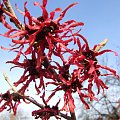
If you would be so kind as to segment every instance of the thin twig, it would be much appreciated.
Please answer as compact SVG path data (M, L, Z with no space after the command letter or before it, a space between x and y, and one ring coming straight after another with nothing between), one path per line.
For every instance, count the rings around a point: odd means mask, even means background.
M7 11L8 11L17 19L18 19L14 11L12 6L11 5L10 1L8 0L3 0L4 5L5 4ZM22 28L22 24L16 24L16 22L10 18L11 22L13 22L17 28L21 29Z
M17 17L13 9L9 0L3 0L4 3L8 11L17 18Z
M102 113L100 111L95 108L95 106L90 103L89 103L94 110L100 115L102 116Z
M3 75L6 81L10 86L14 92L17 92L15 85L14 87L13 85L10 81L8 77L4 71L3 74Z
M75 112L71 112L70 110L71 118L72 120L76 120L76 117Z
M59 115L60 116L66 119L67 120L74 120L69 116L67 116L67 115L60 112Z

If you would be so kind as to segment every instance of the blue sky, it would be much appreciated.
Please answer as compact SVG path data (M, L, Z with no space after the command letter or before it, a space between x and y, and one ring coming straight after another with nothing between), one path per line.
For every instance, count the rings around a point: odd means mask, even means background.
M48 11L52 11L53 10L57 7L61 7L63 9L70 4L74 2L78 2L79 4L70 9L69 10L63 20L64 21L71 19L75 19L77 21L81 21L85 23L85 24L82 28L81 34L85 36L89 42L92 49L95 43L96 44L100 43L103 39L108 38L109 40L105 48L111 49L119 52L119 49L116 47L120 47L120 4L120 0L48 0L48 5L47 7ZM5 62L13 57L13 54L2 50L0 50L0 78L1 82L0 87L0 92L1 92L7 88L6 82L4 80L2 73L3 70L6 71L9 76L11 80L19 79L20 75L19 74L21 73L17 73L16 70L13 70L13 72L9 72L8 64L7 66L5 63ZM40 9L35 7L32 4L34 0L28 0L28 8L35 17L41 16ZM25 0L10 0L13 7L16 2L18 6L22 11L23 9L23 4L21 4L25 2ZM0 45L2 45L6 46L9 42L5 38L1 37L0 38ZM0 25L0 32L1 34L4 30L5 31L1 24ZM22 19L21 18L21 16L17 11L16 13L18 14L18 18ZM113 60L114 55L113 56L113 57L110 56L110 60L112 57ZM35 1L40 1L41 3L41 0L37 0ZM112 61L110 61L113 65Z
M48 11L51 11L55 9L53 8L60 7L63 9L70 4L74 2L78 2L79 4L70 9L69 10L66 15L64 19L64 20L69 19L76 19L77 21L81 21L85 23L85 24L82 29L82 32L85 37L90 41L92 47L95 43L98 43L105 38L109 38L108 48L113 48L114 50L114 46L117 46L119 42L120 36L120 22L119 24L120 18L120 0L81 0L48 0L48 5L47 7ZM28 0L28 8L34 16L38 17L40 15L40 10L39 8L35 9L36 8L32 6L32 4L34 0ZM14 6L15 3L17 3L18 7L22 9L22 2L23 4L25 0L11 0L11 2ZM35 1L40 1L41 3L41 0L37 0Z
M120 32L120 6L120 0L80 0L48 0L48 4L47 7L48 11L52 11L53 10L57 7L61 7L63 9L70 4L74 2L78 2L79 4L70 9L69 10L66 15L63 21L71 19L75 19L77 21L81 21L85 23L85 24L82 28L82 29L81 33L86 37L89 42L91 46L91 47L95 44L100 43L103 39L108 38L109 40L108 44L107 44L106 48L117 50L117 49L115 48L119 46ZM32 4L34 0L28 0L28 8L35 17L37 17L41 15L41 12L39 8L38 7L34 7ZM18 6L21 10L23 8L22 3L24 3L25 0L19 0L21 1L15 0L11 0L11 3L14 5L16 2ZM35 1L40 1L41 3L41 0L37 0Z

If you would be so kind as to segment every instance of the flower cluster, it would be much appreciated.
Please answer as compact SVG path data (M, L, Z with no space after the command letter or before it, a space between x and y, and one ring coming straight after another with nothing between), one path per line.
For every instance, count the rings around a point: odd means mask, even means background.
M13 110L14 115L16 115L17 108L20 103L20 100L21 98L18 94L14 93L10 93L10 91L8 91L5 93L0 95L0 104L2 104L0 107L0 112L1 112L6 109L8 108L8 112L10 110ZM3 103L4 101L4 105Z
M32 116L36 117L35 118L35 119L42 118L43 120L47 120L51 117L53 116L57 119L61 119L58 117L60 110L58 110L58 105L60 101L60 100L56 103L57 104L51 107L49 107L51 106L47 104L44 98L45 94L45 92L42 96L43 101L45 105L44 107L38 110L36 110L32 112Z
M35 82L35 88L38 94L46 93L46 90L49 85L53 85L56 87L45 101L45 95L42 95L42 99L45 104L45 107L39 110L32 111L32 114L36 119L41 118L46 120L53 116L58 115L60 111L64 111L74 113L75 108L74 99L72 94L77 92L81 100L86 107L86 108L90 108L88 104L85 100L87 98L91 100L98 100L95 95L93 88L94 83L96 85L98 90L99 95L101 87L103 90L108 88L102 80L100 76L112 75L117 77L116 71L106 66L101 65L98 63L97 56L101 56L103 54L107 52L111 52L116 53L111 50L107 50L99 51L95 49L101 44L95 45L93 49L90 49L88 41L79 32L81 30L77 29L85 24L82 22L78 22L74 20L69 20L65 22L61 23L61 21L64 17L68 9L76 5L78 3L73 3L63 10L61 8L57 8L49 13L46 8L48 0L43 0L41 5L39 2L34 2L34 6L39 7L42 11L41 15L36 18L33 16L31 14L27 8L27 2L24 3L24 11L20 10L16 4L16 8L24 17L24 23L22 24L14 15L4 8L5 0L0 6L0 21L8 30L7 32L1 35L5 37L10 38L12 43L10 50L18 53L13 60L6 62L13 64L14 67L21 68L25 71L24 72L20 79L14 83L16 87L20 85L21 87L18 92L23 95L25 94L28 88L30 83ZM64 91L64 104L60 109L58 106L59 101L56 106L50 107L48 103L58 91ZM2 94L1 101L6 100L4 107L0 107L0 111L6 108L6 105L10 106L16 114L17 105L12 105L12 100L11 95L8 91L6 94ZM11 21L15 24L15 27L11 26L10 24L5 21L5 16L10 17ZM102 74L101 69L109 70L109 74ZM60 13L59 14L59 18L54 19L56 12ZM76 49L71 48L70 44L74 44L76 47ZM23 63L19 60L24 56ZM46 82L46 79L51 79L50 82ZM84 87L84 82L89 83ZM54 60L54 56L59 60ZM0 48L5 49L4 46Z

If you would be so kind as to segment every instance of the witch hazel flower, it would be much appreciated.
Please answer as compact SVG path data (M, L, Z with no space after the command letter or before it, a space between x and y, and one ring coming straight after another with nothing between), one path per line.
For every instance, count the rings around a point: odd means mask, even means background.
M37 57L34 51L33 50L31 57L31 58L29 57L28 59L25 55L24 57L26 58L22 61L24 62L10 61L5 62L8 63L15 65L9 70L12 70L14 68L22 68L23 70L24 71L19 80L14 83L15 87L19 87L17 86L22 85L20 89L18 90L20 94L24 95L29 86L31 82L34 82L35 84L35 89L38 95L39 93L40 95L41 90L45 89L44 82L45 77L47 79L53 79L51 80L56 81L57 79L57 75L50 71L54 69L51 68L53 67L49 65L47 60L46 56L43 56L44 63L41 58L41 60L40 59L40 58L38 59L41 61L42 61L43 62L39 62L38 61ZM38 86L38 82L39 80L39 84ZM38 63L40 64L37 64Z
M18 106L20 103L21 96L20 98L17 94L13 93L10 93L10 91L5 92L7 93L1 94L0 95L0 112L1 112L6 109L9 111L13 110L11 111L13 111L14 115L16 115L16 113Z
M81 45L81 44L78 38L77 42L78 46L78 50L75 50L73 54L69 58L69 63L73 64L71 65L76 65L77 69L75 70L78 78L81 82L81 84L85 81L87 80L89 84L88 85L88 95L92 101L93 98L94 100L94 95L95 95L93 91L92 90L93 83L96 83L96 85L98 89L98 95L100 91L100 88L104 89L103 90L108 88L100 78L100 76L105 76L110 75L118 77L118 76L115 70L112 69L106 66L100 65L98 62L97 57L107 52L111 52L115 53L116 56L117 54L117 53L111 50L107 50L97 51L97 48L101 45L95 45L93 49L90 49L86 40L84 37L78 34L77 36L82 37L84 39L85 43L86 44ZM109 74L101 74L101 69L104 69L110 72Z
M42 87L44 87L44 84L43 79L44 73L41 67L42 67L41 64L38 68L37 64L37 60L35 54L34 56L34 52L33 51L31 59L29 58L30 59L25 58L23 62L9 61L6 62L9 63L16 65L14 66L10 69L17 67L24 69L23 75L22 75L18 81L13 84L16 86L16 87L21 84L22 84L22 86L19 91L19 94L20 92L23 96L26 90L29 86L29 84L33 81L35 84L35 88L38 94L40 93L40 90L38 90ZM38 86L37 87L36 81L39 77L40 81L40 85Z
M36 110L32 112L32 116L36 117L34 118L36 119L41 118L43 120L48 120L52 117L54 116L57 120L61 120L62 119L58 117L58 116L60 112L58 105L59 105L60 101L60 100L56 103L57 104L52 106L52 107L49 105L48 104L45 100L45 91L41 97L43 101L44 105L44 107L38 110Z
M25 2L24 7L24 12L23 12L16 7L19 12L24 15L24 25L19 29L13 28L8 31L4 34L2 35L8 38L11 38L14 45L15 46L20 46L15 48L22 51L21 52L25 54L25 55L32 54L30 53L34 50L36 50L36 52L39 56L39 52L37 51L41 51L41 54L44 54L46 48L47 50L48 48L48 58L51 59L52 54L57 50L57 46L60 45L65 47L66 49L68 44L68 43L72 41L73 37L75 39L72 35L68 37L67 34L73 34L71 30L76 28L77 27L85 25L81 22L77 22L74 20L70 20L60 24L60 22L64 17L68 9L72 7L78 3L74 3L70 5L64 10L62 12L61 8L57 8L51 12L50 11L50 16L48 13L46 9L47 1L47 0L46 1L44 5L44 0L41 6L40 3L36 2L35 1L34 5L40 7L42 10L42 14L40 17L36 18L32 16L26 6L27 4L27 2ZM56 19L54 21L54 17L56 12L60 12L60 16ZM28 47L21 50L24 46L24 45L28 45Z

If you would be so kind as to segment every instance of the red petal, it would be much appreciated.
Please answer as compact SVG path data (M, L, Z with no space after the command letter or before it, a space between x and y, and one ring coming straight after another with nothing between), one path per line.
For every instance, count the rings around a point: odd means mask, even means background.
M116 55L114 56L118 56L118 53L114 51L110 50L103 50L97 53L94 54L97 56L103 54L107 52L112 52Z
M14 83L15 87L16 87L20 84L24 82L28 79L29 75L25 76L26 72L26 70L18 81Z
M50 12L50 18L52 21L55 15L55 12L60 12L61 10L61 8L56 8L54 11Z
M45 7L46 7L47 3L47 0L42 0L42 6Z
M31 42L28 40L16 40L12 39L13 44L14 43L21 44L25 44Z
M57 8L56 7L55 12L59 12L63 10L61 8Z
M95 71L94 62L95 61L91 60L89 61L90 65L90 68L88 72L88 74L91 74Z
M8 37L9 38L11 33L15 31L19 31L16 29L12 29L3 34L0 34L1 35L5 37Z
M41 6L40 6L42 9L43 10L42 15L44 19L47 19L48 17L48 13L45 7Z
M22 14L25 15L25 12L24 12L19 9L18 8L17 4L15 4L15 6L17 10L18 11L20 11L18 12Z
M36 82L35 83L35 88L37 92L37 94L40 94L39 86L38 88Z
M62 20L62 19L66 13L68 9L69 9L75 5L79 3L76 3L78 2L71 4L61 13L59 18L54 21L58 23L60 20Z
M19 37L19 36L27 34L29 32L20 30L14 34L8 37L11 38Z
M73 24L68 27L70 28L79 26L83 26L85 24L82 22L75 22L77 23L73 23Z
M29 46L25 52L25 55L30 54L32 52L32 48L34 43L35 37L35 33L34 35L30 35L29 42L30 40L30 42Z
M78 37L83 38L81 39L85 42L86 50L89 50L89 47L88 42L85 37L80 34L76 34L76 36L80 36Z
M22 51L24 48L23 44L22 46L18 52L18 53L15 59L14 60L14 61L18 61L22 53Z
M117 76L116 71L106 66L100 65L99 64L100 67L109 71L113 74L113 75L118 77L118 74Z
M53 93L47 98L46 103L48 103L51 98L55 95L56 91L53 91L55 92L51 92Z
M33 77L30 77L30 79L26 81L27 82L23 85L25 86L22 86L20 90L18 92L22 94L23 96L28 87L30 83L33 79Z
M11 49L3 47L4 46L0 46L0 49L5 50L11 50Z
M43 77L44 76L40 75L40 83L38 88L42 88L44 86L44 82Z
M50 18L52 21L55 15L55 12L53 11L51 12L50 13Z
M86 109L89 109L90 108L87 102L86 103L83 97L87 97L85 94L81 93L81 92L77 87L77 91L81 100L84 105L85 105Z
M67 92L68 98L68 102L70 110L70 112L72 112L73 113L75 109L74 99L73 98L70 92L69 91Z
M79 39L77 39L77 44L79 48L79 53L81 50L81 43Z
M11 27L3 18L2 23L6 28L11 29L13 28Z

